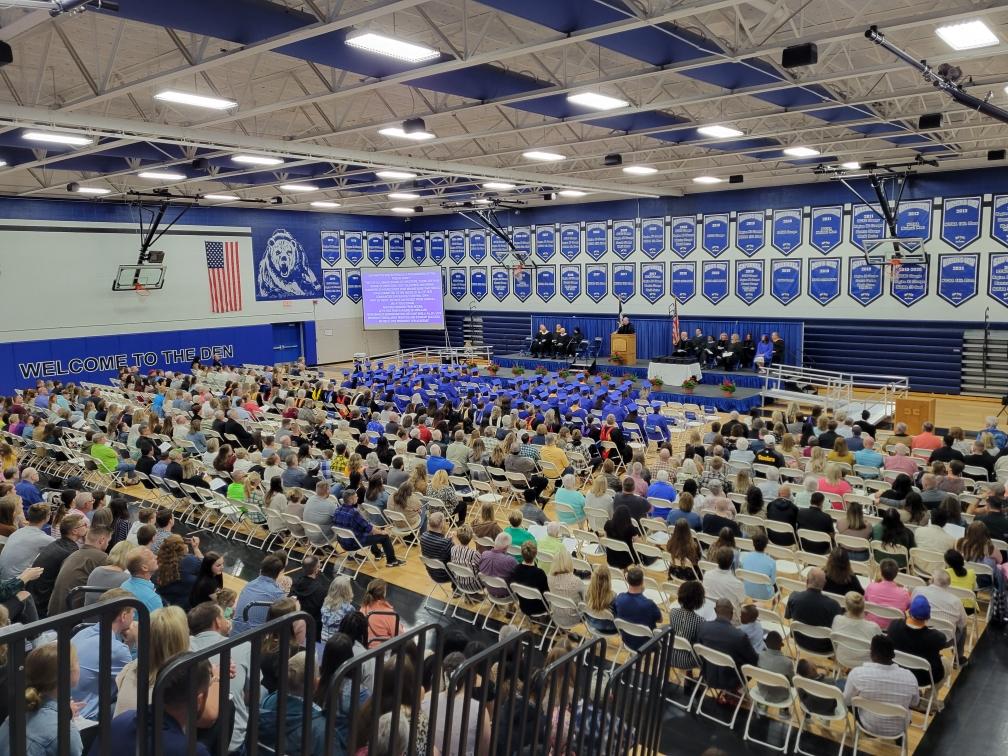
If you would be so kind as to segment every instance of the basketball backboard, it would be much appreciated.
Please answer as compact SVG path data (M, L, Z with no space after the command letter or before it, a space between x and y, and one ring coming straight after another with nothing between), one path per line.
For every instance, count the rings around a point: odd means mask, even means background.
M919 238L881 238L864 240L864 252L865 262L870 265L887 265L896 260L904 264L928 264L928 255L924 248L924 240Z
M112 286L112 291L135 291L138 284L146 290L158 290L163 288L164 284L165 266L161 265L137 265L120 265Z

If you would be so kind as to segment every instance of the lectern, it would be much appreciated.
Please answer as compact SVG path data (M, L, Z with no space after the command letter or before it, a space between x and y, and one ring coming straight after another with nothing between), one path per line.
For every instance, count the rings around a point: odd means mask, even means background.
M922 424L927 421L935 423L936 403L935 398L921 399L898 398L895 402L895 409L893 422L904 422L907 426L907 434L914 435L922 433Z
M622 334L613 332L611 335L610 353L611 357L619 356L623 358L625 365L634 366L636 362L636 336L633 334Z

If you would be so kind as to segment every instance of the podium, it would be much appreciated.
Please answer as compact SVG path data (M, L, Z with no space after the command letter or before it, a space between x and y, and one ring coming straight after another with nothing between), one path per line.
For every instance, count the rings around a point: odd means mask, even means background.
M923 399L897 398L895 402L895 409L893 423L900 422L906 423L908 435L916 435L922 432L922 424L927 421L935 423L936 403L935 398Z
M610 356L619 356L623 357L625 365L632 366L636 365L636 338L635 334L620 334L615 332L611 334L610 352Z

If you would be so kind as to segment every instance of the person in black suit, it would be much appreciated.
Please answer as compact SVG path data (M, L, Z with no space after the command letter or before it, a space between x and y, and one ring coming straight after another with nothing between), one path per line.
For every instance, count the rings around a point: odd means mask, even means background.
M832 538L834 534L834 520L830 515L823 511L823 506L825 499L824 495L818 491L811 494L809 509L799 509L797 516L797 528L825 533ZM803 549L811 553L825 554L830 551L830 544L808 541L801 544Z
M569 338L568 350L567 351L569 357L574 358L582 340L584 340L584 335L579 327L575 326L573 332Z
M964 455L958 450L953 447L956 439L952 436L946 434L943 438L943 446L933 451L928 460L929 465L936 461L949 462L953 460L964 461Z
M628 316L623 316L619 326L617 329L616 333L621 334L635 334L635 328Z
M771 339L773 350L772 362L775 365L783 364L785 355L785 342L779 335L777 332L771 332Z
M225 436L228 434L235 436L242 447L247 448L253 448L259 446L254 436L248 432L237 418L237 414L235 410L231 410L228 414L228 419L224 426L224 432Z
M558 326L559 331L558 332L559 335L555 336L553 355L556 358L561 358L565 357L570 346L571 338L566 332L566 329L561 326Z
M722 598L715 603L715 619L702 623L697 634L697 642L713 649L729 655L739 668L746 664L757 665L759 657L745 633L733 625L734 608L730 599ZM715 689L734 692L738 687L738 677L735 672L728 668L704 664L703 675L708 684Z
M869 421L870 415L868 410L862 411L861 420L855 422L855 424L861 428L862 432L870 436L874 439L877 434L877 427Z
M540 357L545 355L552 346L552 336L550 332L544 324L540 324L538 331L532 342L531 353L534 357Z

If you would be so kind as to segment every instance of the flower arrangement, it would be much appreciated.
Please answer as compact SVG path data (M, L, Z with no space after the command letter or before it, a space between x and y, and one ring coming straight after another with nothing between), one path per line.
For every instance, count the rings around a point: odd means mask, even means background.
M535 369L535 373L539 376L543 376L547 375L549 371L546 367L542 365L538 365Z
M664 381L660 377L654 376L656 377L649 377L648 381L653 389L660 390L664 385Z
M500 365L496 363L491 363L487 365L487 371L492 375L496 376L500 369Z
M514 365L511 369L512 375L517 376L522 376L525 372L525 368L519 365Z
M608 382L611 378L611 374L603 371L598 374L599 379L603 382Z
M569 378L571 374L569 370L564 369L559 371L558 372L558 377L565 381Z
M727 395L732 395L736 390L736 384L731 380L727 378L724 378L720 385L720 388L723 393Z
M626 371L621 375L621 380L633 382L635 377L634 375Z
M475 369L478 368L478 361L474 358L469 358L466 363L466 366L471 369Z
M625 357L621 354L614 354L610 356L610 362L615 365L625 365L626 361Z
M684 380L681 385L682 389L687 393L692 393L695 388L698 384L697 378L691 376Z

